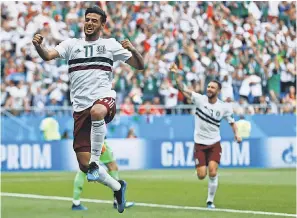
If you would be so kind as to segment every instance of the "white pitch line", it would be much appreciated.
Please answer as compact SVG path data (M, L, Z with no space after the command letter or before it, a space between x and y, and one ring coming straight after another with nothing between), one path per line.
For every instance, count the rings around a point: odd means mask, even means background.
M260 215L278 216L289 217L297 217L297 214L279 213L273 212L255 211L245 210L223 209L211 209L200 207L185 206L169 205L158 204L142 203L135 203L135 206L139 206L157 208L177 209L190 210L211 211L233 213L249 214ZM1 192L1 196L10 197L29 198L34 199L55 200L68 201L72 201L73 199L69 197L51 196L37 195L31 194L9 193L5 192ZM110 204L114 202L112 201L106 200L86 199L84 198L80 200L84 202L95 203Z

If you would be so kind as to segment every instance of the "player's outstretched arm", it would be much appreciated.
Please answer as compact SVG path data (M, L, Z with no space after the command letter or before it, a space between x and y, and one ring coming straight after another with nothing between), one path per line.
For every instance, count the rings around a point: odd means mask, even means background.
M178 74L177 76L178 70L178 69L175 63L173 63L170 68L170 71L174 73L175 74L175 78L178 89L185 95L185 97L191 100L192 98L192 91L187 88L185 84L184 85L182 81L178 79Z
M48 61L56 58L59 57L59 52L54 49L46 49L46 48L42 46L43 37L42 35L37 33L37 34L34 35L32 42L36 49L39 55L43 60Z
M235 141L237 141L239 143L242 141L241 137L239 135L237 126L235 122L229 124L231 125L234 135Z
M136 49L128 39L124 39L126 40L121 41L121 46L122 44L123 48L127 49L132 53L132 57L127 60L126 63L127 63L131 66L139 70L143 70L144 68L144 61L142 56Z

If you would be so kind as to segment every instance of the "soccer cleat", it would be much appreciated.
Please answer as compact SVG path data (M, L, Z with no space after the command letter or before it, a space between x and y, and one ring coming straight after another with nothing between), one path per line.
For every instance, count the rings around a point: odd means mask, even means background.
M125 207L125 208L129 208L134 206L136 204L133 202L126 202Z
M209 202L211 201L207 202L207 208L212 209L216 208L214 207L216 206L212 203L214 202Z
M90 183L91 180L93 182L98 181L99 177L99 167L95 162L91 162L89 165L89 166L87 174L87 179Z
M89 209L88 208L80 204L78 205L73 204L72 206L72 210L75 211L82 211L80 210L84 211Z
M113 208L116 209L117 209L117 203L115 199L113 203Z
M125 196L127 184L124 180L119 180L119 182L121 185L121 187L119 191L115 191L114 193L117 201L117 208L119 213L123 213L125 209L126 201Z
M136 204L133 202L126 202L125 207L125 208L129 208L134 206ZM115 200L113 203L113 208L116 209L117 209L117 203Z

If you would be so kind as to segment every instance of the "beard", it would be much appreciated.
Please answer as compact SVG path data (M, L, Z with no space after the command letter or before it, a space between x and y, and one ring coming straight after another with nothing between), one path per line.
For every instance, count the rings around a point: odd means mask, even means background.
M212 99L216 97L216 94L214 93L207 93L207 97L210 99Z

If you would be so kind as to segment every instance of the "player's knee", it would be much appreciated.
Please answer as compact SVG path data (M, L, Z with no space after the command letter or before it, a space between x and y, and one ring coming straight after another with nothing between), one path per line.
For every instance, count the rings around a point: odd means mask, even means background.
M217 174L217 170L215 169L211 170L210 168L209 173L209 177L215 177Z
M116 163L117 162L112 162L108 164L108 169L111 171L118 171L118 167Z
M206 176L206 173L204 172L199 172L198 170L197 175L197 176L199 180L203 180Z
M90 112L92 120L100 120L104 119L107 113L107 110L105 106L103 105L102 105L96 104L98 105L94 105L91 109Z

